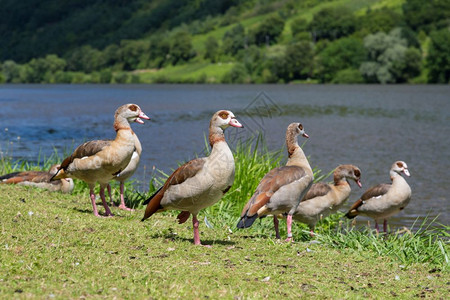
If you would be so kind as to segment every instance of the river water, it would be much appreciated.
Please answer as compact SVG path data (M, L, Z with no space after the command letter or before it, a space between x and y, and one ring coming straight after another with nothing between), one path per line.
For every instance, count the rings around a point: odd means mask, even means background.
M180 162L193 158L204 150L204 137L207 133L210 116L219 109L228 109L234 112L238 120L245 125L245 130L231 129L227 136L231 144L242 138L263 134L270 150L277 150L284 146L284 136L287 125L292 122L301 122L310 136L303 149L310 158L311 164L327 172L341 164L353 163L362 169L363 190L377 183L389 182L389 168L395 160L404 160L409 166L411 177L407 179L413 191L412 200L406 209L389 222L393 225L410 227L416 219L431 218L438 216L437 222L450 224L449 194L450 146L450 86L429 85L425 86L395 85L0 85L0 152L13 158L34 161L40 156L48 156L56 150L60 153L69 152L85 140L114 138L115 133L112 127L114 111L121 105L127 103L137 103L152 120L145 123L131 125L143 144L143 152L140 166L134 177L141 182L140 188L146 189L153 167L168 173ZM363 192L352 184L352 193L346 207L350 206Z

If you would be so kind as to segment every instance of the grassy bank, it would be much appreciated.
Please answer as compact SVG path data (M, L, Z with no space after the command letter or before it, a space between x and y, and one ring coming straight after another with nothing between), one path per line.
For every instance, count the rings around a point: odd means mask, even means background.
M213 244L212 248L192 246L192 230L189 223L182 225L176 224L174 215L156 215L146 222L139 222L144 209L133 212L113 210L117 217L101 219L93 218L87 193L75 195L62 195L24 187L0 186L2 208L0 266L0 296L7 298L15 297L58 298L100 297L137 298L147 297L162 298L174 297L201 298L233 297L254 298L284 296L289 298L310 297L352 298L367 297L389 297L397 295L407 298L415 296L431 296L435 298L445 298L448 293L448 272L432 263L404 265L389 256L381 255L369 249L336 249L326 244L300 240L293 244L280 243L273 239L271 232L257 234L251 230L230 232L226 225L208 228L201 223L201 236L204 243Z
M236 230L235 226L241 209L254 190L260 179L268 170L282 163L284 152L269 152L262 147L255 147L250 143L243 143L234 148L236 163L236 179L232 188L222 201L201 213L201 242L214 246L210 248L192 246L192 227L189 221L180 226L175 220L176 213L157 214L145 222L140 222L145 207L138 205L148 194L134 192L131 183L127 187L127 201L138 209L134 212L126 212L113 208L114 218L100 219L93 217L87 189L78 183L74 195L64 195L26 187L0 185L0 203L2 207L0 241L0 298L77 298L81 297L156 298L184 297L189 298L256 298L280 296L291 298L323 297L332 298L382 298L400 296L404 298L419 297L447 298L449 289L448 274L448 227L435 225L415 232L394 233L386 237L373 235L370 231L352 229L349 223L334 216L321 222L317 229L318 236L312 239L303 225L294 223L295 244L287 244L274 239L272 220L268 218L258 221L248 230ZM150 192L164 180L164 174L156 175L150 184Z

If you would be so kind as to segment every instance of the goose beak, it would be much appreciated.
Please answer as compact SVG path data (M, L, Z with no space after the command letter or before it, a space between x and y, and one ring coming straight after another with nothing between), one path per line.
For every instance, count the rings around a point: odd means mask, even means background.
M409 178L410 174L408 169L403 169L403 173L407 176L408 176Z
M309 138L309 135L305 133L303 133L302 136L306 138Z
M150 120L150 119L145 113L141 111L139 114L140 115L136 118L135 122L142 124L144 124L144 121L142 119Z
M243 128L244 126L238 121L236 120L238 119L232 118L229 122L228 124L231 126L239 128Z
M356 182L356 184L360 187L358 188L362 188L362 185L359 179L354 181Z

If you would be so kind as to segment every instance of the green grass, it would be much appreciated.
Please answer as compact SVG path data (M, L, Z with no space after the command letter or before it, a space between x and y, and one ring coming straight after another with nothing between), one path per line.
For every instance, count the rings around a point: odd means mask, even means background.
M288 244L275 240L271 217L263 219L247 230L236 230L235 226L242 208L265 173L285 160L285 151L270 152L265 148L262 139L253 142L238 143L235 148L236 176L234 186L220 202L200 213L200 233L202 242L214 246L210 248L194 246L191 222L180 225L175 220L176 212L157 214L144 222L140 222L144 209L139 204L163 182L167 175L155 171L148 193L137 193L129 183L126 195L129 205L135 205L137 211L127 212L113 208L114 218L97 218L93 216L87 189L80 185L71 196L27 187L0 185L0 204L3 209L0 225L0 298L149 298L256 298L280 296L290 298L384 298L399 295L403 298L420 297L448 298L449 227L432 223L433 227L424 226L415 233L399 232L379 237L370 230L352 228L349 222L339 219L343 214L336 214L320 222L316 228L317 236L312 239L305 225L294 223L295 244ZM285 236L284 220L280 222L281 235ZM204 220L205 215L211 226L206 226Z

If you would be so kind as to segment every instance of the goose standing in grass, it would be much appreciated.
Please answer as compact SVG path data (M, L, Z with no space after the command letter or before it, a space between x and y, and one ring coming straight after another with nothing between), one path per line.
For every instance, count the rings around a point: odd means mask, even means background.
M340 165L335 170L333 174L334 181L332 184L328 184L320 182L313 184L300 203L295 211L293 218L294 220L299 221L308 225L312 235L317 222L340 209L350 195L351 187L348 180L354 180L359 187L362 187L360 180L361 172L359 168L353 165Z
M392 184L380 184L372 187L363 194L360 199L355 202L345 216L351 219L361 214L373 218L375 221L375 229L379 232L378 224L380 220L383 220L383 228L384 232L387 232L387 219L392 216L398 213L406 207L410 201L411 197L411 188L401 174L402 173L409 177L410 175L406 162L401 161L397 161L391 166L390 173Z
M306 157L302 149L298 144L297 137L301 135L306 138L310 137L305 132L302 124L298 123L291 123L288 127L286 133L286 143L289 157L286 166L273 169L265 175L259 184L254 194L245 206L243 210L237 228L246 228L251 226L257 217L263 217L267 215L273 215L276 238L280 239L278 224L277 214L283 213L287 212L287 237L286 241L292 241L292 233L291 231L292 217L299 203L311 186L314 178L312 170Z
M15 184L36 187L46 189L50 191L59 191L65 193L71 193L74 187L73 179L69 178L66 178L58 180L51 180L52 176L56 174L60 165L52 165L48 172L44 171L28 171L16 172L0 176L0 183L5 184Z
M124 182L130 178L135 172L139 164L142 151L142 147L140 142L136 134L134 135L135 141L135 150L129 163L126 168L117 175L114 179L120 183L120 197L121 203L117 208L130 211L135 211L132 209L127 207L125 203L124 196ZM111 203L111 205L114 205L112 197L111 187L108 183L107 188Z
M206 157L194 159L186 163L175 170L160 189L143 203L147 205L142 222L154 214L154 213L169 210L181 210L181 212L177 217L180 224L185 223L192 213L192 217L194 236L194 245L201 245L198 228L199 226L197 215L201 209L211 206L221 199L226 192L230 189L234 181L235 169L234 157L228 145L225 140L224 131L227 127L231 126L240 128L243 127L236 119L232 111L220 110L213 115L209 127L209 142L212 149L210 155Z
M130 126L130 122L144 123L141 119L149 119L137 104L127 104L118 108L115 113L114 128L116 132L116 138L113 140L96 140L87 142L77 147L71 156L67 157L62 163L59 169L52 179L60 179L69 177L80 179L86 182L90 189L90 197L93 208L93 212L95 216L100 217L95 201L94 189L96 182L100 182L100 195L105 211L106 216L113 216L106 202L105 197L104 189L110 181L126 168L130 161L135 150L135 134Z

